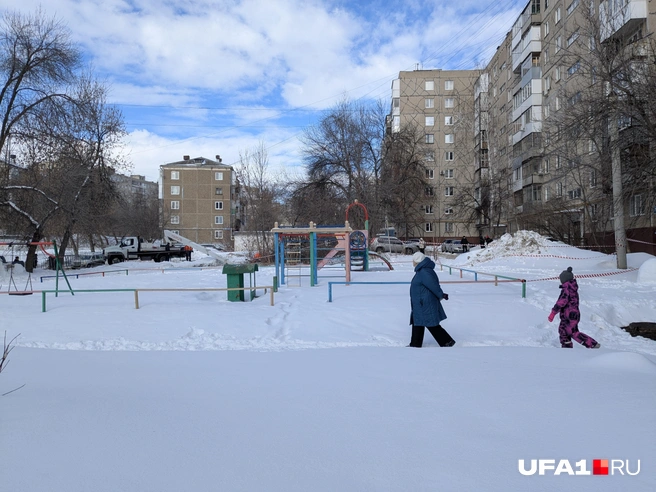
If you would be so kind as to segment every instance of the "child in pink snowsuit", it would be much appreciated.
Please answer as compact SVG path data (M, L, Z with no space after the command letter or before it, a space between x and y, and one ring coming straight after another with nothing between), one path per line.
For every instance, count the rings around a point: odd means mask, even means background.
M593 338L583 333L578 330L578 325L580 318L578 289L578 285L572 273L572 266L560 274L561 287L562 291L548 318L551 323L556 314L560 313L559 337L562 348L573 348L572 339L588 348L599 348L600 346Z

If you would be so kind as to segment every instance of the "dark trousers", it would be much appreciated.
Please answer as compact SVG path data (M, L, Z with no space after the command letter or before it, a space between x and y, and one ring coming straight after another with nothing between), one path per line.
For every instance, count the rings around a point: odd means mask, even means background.
M445 329L439 325L434 327L426 327L413 325L410 346L419 348L422 347L424 335L424 328L428 329L431 334L439 345L442 347L448 347L454 345L455 342Z

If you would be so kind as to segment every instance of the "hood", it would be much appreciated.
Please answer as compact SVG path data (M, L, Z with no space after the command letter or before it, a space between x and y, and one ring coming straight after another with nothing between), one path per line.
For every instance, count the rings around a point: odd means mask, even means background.
M425 257L414 269L414 271L417 272L421 269L424 268L428 268L433 269L435 268L435 264L429 257Z

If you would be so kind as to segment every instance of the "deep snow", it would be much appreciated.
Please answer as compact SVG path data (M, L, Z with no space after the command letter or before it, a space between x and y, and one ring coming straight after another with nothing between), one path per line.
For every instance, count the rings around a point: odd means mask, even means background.
M523 232L451 259L442 258L437 273L450 299L444 304L448 318L443 324L457 341L455 348L443 349L426 333L424 349L408 349L409 285L336 285L329 304L326 283L339 280L340 269L321 270L319 286L281 287L272 308L262 290L253 302L230 303L225 292L144 292L139 295L140 309L135 309L133 293L47 294L47 312L41 313L41 296L0 296L0 318L9 338L20 333L10 364L0 376L0 393L26 386L0 398L0 456L3 489L21 491L130 491L449 490L656 490L656 342L630 335L619 328L633 321L656 321L656 275L653 256L629 254L630 272L617 271L613 257L550 242L536 234ZM132 263L89 270L110 273L69 278L75 289L226 287L220 268L202 268L213 261L194 252L194 262ZM601 350L559 349L557 325L546 320L560 289L556 276L571 265L580 287L582 319L580 329L601 342ZM518 459L582 460L619 459L642 465L638 476L521 476ZM409 282L413 275L409 256L392 256L394 271L354 272L352 281ZM527 279L527 297L522 300L520 283L468 283L475 275L457 268ZM38 271L32 278L35 289L54 289L50 271ZM257 274L257 286L271 285L274 268L264 267Z

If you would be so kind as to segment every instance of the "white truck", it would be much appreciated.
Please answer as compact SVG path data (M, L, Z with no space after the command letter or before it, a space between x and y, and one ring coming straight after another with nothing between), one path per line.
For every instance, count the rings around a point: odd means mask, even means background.
M167 261L173 257L185 257L185 250L183 245L164 242L160 244L145 242L141 237L126 237L121 240L120 245L106 247L103 251L104 257L108 264L113 264L128 260L138 259L145 260L153 260L156 262Z

